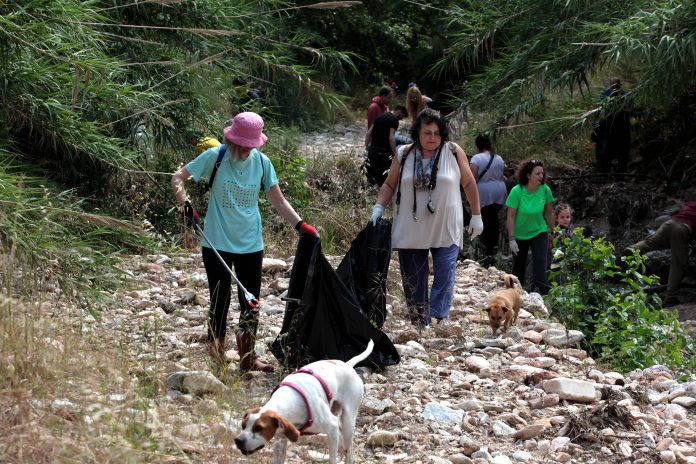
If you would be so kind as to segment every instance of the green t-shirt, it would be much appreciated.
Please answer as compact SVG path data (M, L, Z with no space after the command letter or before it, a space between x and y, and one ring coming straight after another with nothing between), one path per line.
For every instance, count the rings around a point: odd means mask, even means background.
M546 184L541 184L536 192L531 193L526 190L526 188L518 184L510 191L506 203L507 207L517 209L514 228L514 235L516 239L527 240L532 238L548 230L548 226L544 217L544 209L547 204L552 204L554 200L551 190Z

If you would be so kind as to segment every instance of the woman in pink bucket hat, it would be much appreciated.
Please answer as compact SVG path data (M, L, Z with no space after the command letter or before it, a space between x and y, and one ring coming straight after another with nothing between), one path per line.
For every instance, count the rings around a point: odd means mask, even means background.
M206 178L210 191L210 198L205 220L204 234L210 242L203 241L203 259L209 284L210 298L208 333L209 351L214 358L224 361L227 315L231 297L231 277L211 247L215 248L230 268L234 266L235 274L244 287L258 300L260 291L264 244L262 237L261 216L258 205L260 190L265 191L271 204L279 215L295 227L298 232L318 235L317 230L304 222L285 198L279 186L275 170L269 158L258 149L267 142L268 138L263 132L264 121L257 113L244 112L235 116L230 125L224 129L224 143L220 147L210 148L173 174L172 185L177 202L182 205L189 224L194 224L198 219L198 214L189 201L184 184L190 177L197 181ZM254 350L258 325L258 312L249 304L242 291L238 289L240 308L239 330L236 334L237 346L240 357L240 370L244 372L253 370L272 371L273 367L257 358ZM222 152L222 157L217 170L215 167Z

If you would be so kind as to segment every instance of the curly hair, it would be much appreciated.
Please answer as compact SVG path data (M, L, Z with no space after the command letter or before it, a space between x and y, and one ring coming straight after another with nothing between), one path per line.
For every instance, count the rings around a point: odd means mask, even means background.
M426 124L436 123L443 143L449 140L449 135L446 123L440 112L430 108L426 108L419 112L413 125L412 125L410 133L412 139L420 145L419 137L419 133L422 126Z
M533 159L522 162L519 167L517 173L518 183L521 185L526 186L529 180L529 176L532 172L534 168L539 166L544 168L544 165L542 161ZM545 169L544 170L543 177L541 183L543 185L546 181L547 177Z

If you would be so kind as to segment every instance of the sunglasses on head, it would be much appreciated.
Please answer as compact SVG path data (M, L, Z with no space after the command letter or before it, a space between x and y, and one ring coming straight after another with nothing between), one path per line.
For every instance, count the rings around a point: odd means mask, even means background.
M543 162L539 160L533 159L531 160L529 160L527 164L530 166L536 166L543 165Z

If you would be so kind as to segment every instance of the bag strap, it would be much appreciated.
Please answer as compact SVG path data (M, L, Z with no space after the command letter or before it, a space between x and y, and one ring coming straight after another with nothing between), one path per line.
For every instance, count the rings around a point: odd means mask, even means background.
M403 173L405 162L410 152L415 146L415 142L407 146L409 148L402 148L403 153L404 153L400 161L399 174L399 179L397 184L397 188L395 204L396 204L396 213L398 216L401 197L401 180ZM398 151L397 156L398 158Z
M210 178L207 183L203 187L203 193L208 192L212 187L217 171L219 168L226 152L227 145L223 144L219 146L219 151L217 159L211 174Z
M490 168L496 155L492 153L490 155L490 159L487 165L483 171L479 174L477 178L477 182L481 180L481 179L487 172Z
M203 185L202 193L205 193L211 189L217 172L223 160L227 148L225 144L222 144L219 148L218 156L210 177L209 181ZM260 182L260 190L264 190L265 170L265 165L263 159L259 151L259 158L261 165L262 170L262 174Z
M262 174L260 182L260 191L264 191L265 168L263 157L260 151L257 150L259 154L259 158L261 165L262 170Z

